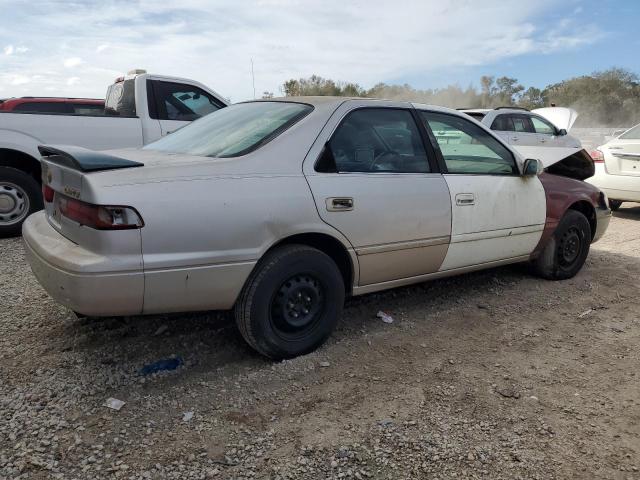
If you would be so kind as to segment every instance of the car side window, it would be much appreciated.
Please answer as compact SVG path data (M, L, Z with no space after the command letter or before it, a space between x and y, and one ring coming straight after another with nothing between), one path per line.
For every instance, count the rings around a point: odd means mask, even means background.
M448 173L463 174L517 175L519 173L513 153L488 132L481 127L466 119L446 113L421 111L420 114L428 129L432 132L446 165Z
M151 111L152 117L164 120L193 121L223 107L221 103L211 95L199 88L195 86L177 83L160 81L152 81L156 105L156 112Z
M513 126L513 131L517 132L526 133L536 133L531 122L530 118L524 115L510 115Z
M430 171L426 150L413 116L408 110L388 108L362 108L349 113L334 132L316 166L316 171L329 172L363 172L426 173Z
M531 119L535 132L539 134L554 135L556 134L556 128L549 122L543 119L538 117L532 116Z
M500 131L514 131L513 121L512 123L510 116L505 114L496 116L496 117L492 123L491 130Z

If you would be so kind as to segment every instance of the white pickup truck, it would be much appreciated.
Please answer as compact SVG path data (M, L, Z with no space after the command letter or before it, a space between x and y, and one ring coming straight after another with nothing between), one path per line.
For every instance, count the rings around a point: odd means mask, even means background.
M119 78L108 87L104 111L96 115L36 114L24 112L0 113L0 238L20 233L22 223L29 214L42 208L40 155L37 146L44 144L58 144L75 145L97 150L144 146L198 118L228 105L227 101L218 93L195 81L179 78L149 74L139 69Z

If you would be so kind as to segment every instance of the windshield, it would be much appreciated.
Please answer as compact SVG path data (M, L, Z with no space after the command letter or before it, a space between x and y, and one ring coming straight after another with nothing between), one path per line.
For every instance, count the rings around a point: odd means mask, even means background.
M206 156L222 158L240 156L258 148L275 137L311 111L312 107L305 104L285 102L251 102L238 104L216 111L145 147L145 149L199 156Z
M627 131L618 138L622 139L629 139L636 140L640 139L640 125L638 125L634 127Z

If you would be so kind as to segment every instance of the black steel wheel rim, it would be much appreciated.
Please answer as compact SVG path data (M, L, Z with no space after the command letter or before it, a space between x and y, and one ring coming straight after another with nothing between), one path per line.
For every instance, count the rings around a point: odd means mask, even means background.
M560 243L559 254L559 259L562 265L569 266L573 264L578 258L580 254L582 246L582 238L579 229L576 227L570 227L563 235Z
M324 312L326 295L322 284L313 274L299 274L291 277L282 283L274 295L271 303L270 314L271 322L274 329L281 337L289 339L303 337L313 330Z

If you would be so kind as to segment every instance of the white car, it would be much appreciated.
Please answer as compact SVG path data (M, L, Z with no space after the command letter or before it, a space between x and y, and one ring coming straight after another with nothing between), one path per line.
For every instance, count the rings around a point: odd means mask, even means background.
M130 149L101 152L66 146L42 146L45 211L30 216L23 225L25 248L34 273L51 296L74 311L91 316L130 315L233 308L241 335L258 351L274 359L309 353L327 339L339 319L345 295L358 295L504 264L533 261L534 270L544 278L558 280L572 277L581 269L591 246L606 230L610 215L605 195L581 179L593 175L593 163L587 154L584 164L576 164L576 158L560 159L543 172L538 159L524 159L488 129L463 114L441 107L383 100L334 97L288 97L283 99L246 102L223 108L140 150Z
M605 192L609 198L612 210L617 210L623 201L640 202L640 124L639 124L599 147L591 153L595 166L595 175L587 181Z
M582 150L581 142L576 138L568 134L578 115L575 110L563 107L550 107L537 109L530 111L523 108L511 107L501 107L494 109L463 109L462 111L472 117L492 130L526 158L539 158L546 167L557 159L569 156L572 152Z
M60 113L29 111L0 112L0 237L18 234L25 217L42 208L40 155L37 146L44 144L67 144L98 150L143 146L150 143L198 118L228 105L227 101L219 94L200 83L186 79L149 74L141 70L135 70L120 78L108 87L105 102L105 107L89 114Z

